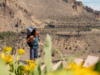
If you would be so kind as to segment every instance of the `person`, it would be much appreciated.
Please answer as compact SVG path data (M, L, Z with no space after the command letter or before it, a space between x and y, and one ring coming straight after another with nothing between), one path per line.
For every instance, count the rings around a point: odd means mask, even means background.
M34 29L33 30L30 37L27 39L27 42L30 42L32 45L32 47L30 47L30 60L34 60L34 62L37 57L38 59L38 41L40 41L38 31L36 28Z

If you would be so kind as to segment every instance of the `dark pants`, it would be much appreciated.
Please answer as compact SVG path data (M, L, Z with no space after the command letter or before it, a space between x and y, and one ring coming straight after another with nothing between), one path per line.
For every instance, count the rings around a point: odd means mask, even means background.
M30 60L33 60L34 58L38 58L38 48L34 49L35 48L30 48Z

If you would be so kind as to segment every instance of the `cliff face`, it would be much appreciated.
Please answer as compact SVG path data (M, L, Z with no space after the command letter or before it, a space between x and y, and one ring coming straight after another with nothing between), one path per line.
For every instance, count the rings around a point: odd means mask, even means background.
M100 11L96 11L93 9L87 6L85 6L84 9L88 12L95 14L96 18L100 19Z
M77 1L75 0L63 0L66 2L71 3L75 3Z
M87 6L84 6L82 2L81 1L71 0L66 0L66 2L75 4L72 6L75 11L78 11L78 6L83 8L88 12L95 14L97 18L100 18L100 11L96 11L93 9Z
M84 6L82 2L75 1L73 7L74 10L77 11L78 11L78 6L83 8Z
M71 0L63 0L66 1L68 3L73 3L75 5L72 6L75 11L78 11L78 6L83 8L88 12L93 13L97 16L99 17L100 15L99 16L100 12L100 11L96 11L93 9L87 6L84 6L82 2L81 1Z
M65 2L70 3L74 3L75 6L77 6L77 5L81 7L84 7L83 3L81 1L71 0L64 0Z
M1 4L0 2L0 7L1 9L0 14L5 16L10 14L12 18L14 13L7 5L7 3L3 2Z
M78 6L83 8L84 6L82 2L81 1L71 0L63 0L68 3L73 3L75 5L72 6L75 11L78 11Z
M46 20L50 19L49 20L49 21L53 20L54 21L60 23L60 21L67 22L80 22L81 19L81 22L86 22L97 21L96 17L97 18L100 19L100 13L99 11L95 11L92 9L88 7L86 7L81 3L83 2L79 2L75 0L4 0L6 1L2 0L4 1L0 1L0 27L1 25L0 31L20 31L30 26L33 26L39 28L41 27L42 29L47 21ZM46 21L44 24L43 20L44 21Z
M100 21L100 11L95 11L94 14L96 15L97 19L99 19Z
M78 11L78 5L73 5L73 9L76 11Z
M97 17L100 21L100 12L98 14L97 12L98 15Z
M84 7L83 3L81 2L76 1L75 3L74 1L74 4L80 6L80 7Z
M8 0L0 2L0 23L1 21L0 26L0 32L5 31L15 31L16 32L17 31L18 32L24 29L25 29L30 26L34 26L38 28L39 27L41 26L41 29L44 25L44 23L38 19L38 18L34 16L34 14L30 12L27 8L23 8L26 6L21 7L23 6L21 6L22 4L21 5L16 3L12 3L14 2L10 0Z
M94 13L95 11L91 8L87 6L85 6L84 9L85 9L89 12Z

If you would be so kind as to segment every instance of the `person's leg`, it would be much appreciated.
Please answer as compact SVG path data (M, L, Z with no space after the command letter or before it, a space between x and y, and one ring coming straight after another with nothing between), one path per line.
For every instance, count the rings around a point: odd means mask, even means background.
M32 48L30 48L30 60L34 60L34 49Z
M34 61L37 57L38 59L38 48L36 49L34 49Z
M33 59L35 63L35 58L33 58Z
M30 48L30 60L32 60L32 48Z

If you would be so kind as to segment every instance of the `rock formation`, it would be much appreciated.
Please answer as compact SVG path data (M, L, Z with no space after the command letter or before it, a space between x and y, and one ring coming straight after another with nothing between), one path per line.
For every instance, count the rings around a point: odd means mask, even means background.
M78 5L74 4L76 5L73 5L73 9L76 11L78 11Z
M98 15L98 19L100 20L100 12Z
M75 3L77 1L75 0L63 0L66 1L68 3Z
M87 6L85 6L84 9L85 9L89 12L94 13L95 11L91 8Z
M84 7L83 3L80 1L81 2L75 1L74 4L80 6L80 7Z
M75 11L78 11L78 6L83 8L84 6L82 2L81 1L77 1L75 0L73 1L74 5L72 6Z
M83 3L75 0L3 0L1 1L0 2L0 20L2 23L0 25L1 26L0 30L7 31L11 30L12 31L20 31L27 28L27 27L32 26L39 28L41 27L42 29L45 25L46 22L46 24L48 23L52 20L61 24L62 25L60 22L61 21L62 23L67 22L81 22L79 21L84 22L82 21L86 22L97 21L97 17L100 18L99 12L98 11L94 11L94 10L88 7L86 7L82 4ZM5 27L7 28L4 28Z
M22 30L28 28L26 27L33 26L39 28L40 27L40 28L44 27L45 23L44 23L38 19L38 18L34 16L32 12L29 11L27 7L25 9L25 6L21 6L22 4L13 3L12 4L13 0L7 0L0 2L0 19L4 20L3 22L2 20L2 25L0 25L1 26L1 30L4 31L18 31L18 32ZM39 24L40 26L38 26Z

